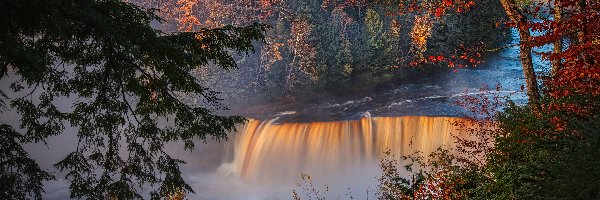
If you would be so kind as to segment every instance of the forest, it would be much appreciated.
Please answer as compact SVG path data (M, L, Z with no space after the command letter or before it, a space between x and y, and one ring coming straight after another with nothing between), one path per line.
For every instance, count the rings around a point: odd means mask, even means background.
M0 199L388 199L600 199L600 2L591 0L188 0L0 0L0 160Z
M194 30L200 28L217 28L225 25L246 26L256 22L268 25L263 43L257 44L256 53L235 57L240 70L224 72L221 68L205 66L203 80L212 88L224 90L224 96L235 94L250 98L255 97L257 92L270 99L296 98L305 94L325 92L339 94L355 91L366 91L382 87L388 84L406 82L415 76L426 76L439 70L448 70L448 66L461 67L477 65L485 50L497 48L508 41L508 27L499 24L505 15L499 1L436 1L432 2L374 1L314 1L133 1L147 8L158 8L166 22L160 27L169 31ZM241 88L246 92L230 91L231 88ZM228 86L222 87L224 81Z

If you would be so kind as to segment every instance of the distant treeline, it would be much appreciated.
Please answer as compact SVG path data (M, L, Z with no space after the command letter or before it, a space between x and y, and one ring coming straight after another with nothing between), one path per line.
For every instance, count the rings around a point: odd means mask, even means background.
M507 38L507 29L500 25L503 19L504 12L499 2L490 0L477 0L463 2L468 7L452 9L447 1L416 2L408 1L365 1L314 0L294 1L285 0L237 1L222 0L214 1L174 1L170 4L163 1L149 0L138 0L139 3L149 7L158 7L166 20L163 25L166 30L197 30L203 28L215 28L227 25L238 26L256 22L267 24L272 27L267 31L265 42L257 44L257 52L253 54L238 56L239 69L226 72L219 68L207 67L199 71L202 78L213 89L224 92L224 98L241 93L249 95L259 92L269 97L296 96L317 91L326 91L335 93L371 89L392 83L402 82L413 77L421 77L439 70L447 69L448 63L437 63L438 59L429 59L444 56L444 61L455 60L450 66L458 66L461 58L479 58L480 54L472 55L484 48L490 49L504 43Z

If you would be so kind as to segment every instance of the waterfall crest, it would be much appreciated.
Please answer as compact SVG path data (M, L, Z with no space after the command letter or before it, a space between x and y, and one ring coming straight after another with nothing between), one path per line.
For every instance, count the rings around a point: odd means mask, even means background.
M406 116L402 117L365 117L359 120L305 123L290 123L276 124L273 120L267 121L251 120L234 136L233 161L223 164L234 174L241 177L246 183L269 184L296 183L302 173L307 173L315 177L323 177L330 180L339 177L357 175L364 172L368 176L376 176L378 162L382 153L388 149L397 157L419 151L428 154L442 145L446 147L453 147L454 143L453 134L457 136L466 136L464 131L460 131L452 124L464 119L453 117Z

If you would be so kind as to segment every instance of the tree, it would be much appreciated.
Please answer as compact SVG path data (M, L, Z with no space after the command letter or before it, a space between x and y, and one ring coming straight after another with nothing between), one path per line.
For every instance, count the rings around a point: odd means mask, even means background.
M554 69L551 76L542 76L543 83L540 87L539 99L524 105L515 105L507 99L502 100L499 96L483 91L478 95L467 95L459 105L464 106L469 113L466 117L466 123L455 123L461 131L465 131L468 136L455 137L455 145L456 154L447 154L441 149L429 155L430 160L425 160L423 156L417 153L403 159L410 161L405 170L408 176L401 176L396 161L384 158L381 163L382 176L379 180L378 193L380 199L459 199L463 198L474 199L598 199L600 195L600 159L600 134L599 130L600 110L600 66L597 62L600 58L600 14L600 1L561 0L556 2L554 9L568 11L569 14L559 19L541 18L537 20L526 19L524 14L517 10L521 24L516 24L521 33L528 39L520 44L530 47L525 53L530 54L531 47L538 47L550 44L562 44L563 40L567 40L569 45L542 54L542 58L553 62ZM516 5L516 1L503 1L504 5ZM540 32L537 36L529 35L529 30ZM413 165L425 170L412 171ZM528 16L540 16L535 11Z
M505 11L512 23L516 26L519 33L520 45L520 55L521 63L526 84L527 88L527 94L529 98L529 102L537 102L539 99L539 93L537 79L534 71L531 52L532 48L531 39L532 37L529 30L528 21L527 17L519 7L516 0L500 0Z
M8 106L20 115L20 126L15 128L2 124L0 176L3 190L0 197L6 199L40 198L43 191L41 182L53 178L41 169L19 146L25 143L43 142L46 138L64 133L64 127L69 126L77 128L78 148L53 166L67 172L66 179L70 181L71 197L101 199L107 196L122 199L143 198L138 188L145 186L152 188L152 198L180 193L193 192L183 179L178 165L184 162L167 154L163 149L166 142L183 142L186 149L193 149L195 139L203 140L209 137L219 140L226 138L228 131L234 130L236 124L245 121L241 116L221 116L214 114L215 110L224 109L216 93L199 84L193 72L195 68L212 62L226 69L237 67L230 54L232 50L238 53L253 51L253 41L263 40L262 34L266 27L258 24L242 28L229 26L213 29L199 29L192 32L164 33L152 27L151 23L162 20L151 10L143 9L133 4L116 0L62 1L40 0L1 0L0 11L3 19L0 24L0 79L15 80L10 86L10 91L2 91L3 115ZM56 105L70 102L69 108L65 109Z
M482 180L474 191L480 198L491 199L597 199L600 195L600 183L597 178L600 171L598 159L600 146L600 135L598 128L600 105L600 91L598 87L600 76L599 58L600 18L597 11L600 7L598 1L561 0L555 2L554 11L564 9L559 19L540 19L536 21L527 21L523 30L533 30L543 33L537 36L532 36L528 42L530 46L537 47L549 44L561 44L563 40L568 40L570 44L565 47L544 53L542 58L553 62L553 74L544 77L539 101L520 106L512 104L506 107L503 113L498 114L498 132L494 136L493 148L486 155L487 162L479 173ZM535 10L531 15L536 16L539 9Z
M562 8L563 10L560 0L554 0L554 4L553 8L554 14L554 21L559 24L562 18ZM562 52L563 46L563 41L562 37L559 37L553 44L553 54L559 54ZM557 59L553 59L552 61L551 59L552 64L552 68L551 73L552 76L556 75L557 71L560 69L561 65L561 60ZM560 31L556 29L555 29L554 31Z
M52 175L42 170L33 159L29 158L28 154L21 146L21 140L22 136L11 127L3 123L0 127L0 142L3 142L0 146L0 192L0 198L5 199L27 199L28 196L37 199L41 199L42 187L42 181L53 179Z

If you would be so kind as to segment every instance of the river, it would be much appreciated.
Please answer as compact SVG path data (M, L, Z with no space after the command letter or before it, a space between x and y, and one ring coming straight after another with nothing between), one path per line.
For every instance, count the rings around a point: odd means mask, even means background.
M347 199L350 195L356 199L366 199L373 196L379 172L379 160L383 151L389 149L396 158L418 150L427 153L442 145L453 147L453 136L465 135L451 123L461 121L464 109L454 103L468 95L478 95L482 86L495 89L498 84L501 88L492 95L507 96L516 103L526 102L525 93L520 89L524 81L518 57L518 47L512 47L494 53L486 58L485 62L474 68L458 69L428 77L418 78L409 84L397 85L390 89L374 91L367 94L350 94L343 97L322 98L277 105L263 104L233 107L237 114L250 118L249 123L239 126L237 133L231 133L229 140L223 142L209 141L198 144L194 152L182 151L182 144L168 144L167 150L188 163L181 167L185 178L196 192L187 196L192 199L292 199L292 190L302 190L296 183L302 183L301 174L306 173L311 176L316 188L323 189L328 185L327 197ZM60 147L77 142L73 135L64 134L48 139L48 147L34 148L35 144L27 145L33 157L47 167L67 153ZM58 173L58 180L46 183L44 199L68 199L68 182L62 179L62 174ZM543 72L546 65L537 55L534 59L537 72Z
M304 183L301 174L309 174L315 188L320 190L329 189L325 196L332 199L347 199L351 196L356 199L365 199L373 197L379 173L379 161L383 152L389 149L396 158L417 151L427 154L441 146L449 148L454 145L453 136L466 137L464 132L452 124L461 121L464 109L454 103L468 95L479 95L483 93L478 89L487 87L495 91L487 95L506 96L518 104L526 102L525 92L520 89L524 82L518 54L518 48L514 47L499 51L486 58L485 62L474 68L466 68L419 79L409 84L399 85L394 88L372 92L368 94L351 94L346 96L307 100L284 104L244 105L235 109L238 114L251 118L247 124L240 127L238 132L231 135L231 139L222 146L221 159L213 158L221 164L211 166L209 171L198 172L194 165L185 168L197 193L189 197L203 199L291 199L293 190L301 192L302 188L296 185ZM547 71L541 66L549 66L536 56L534 60L537 73Z

